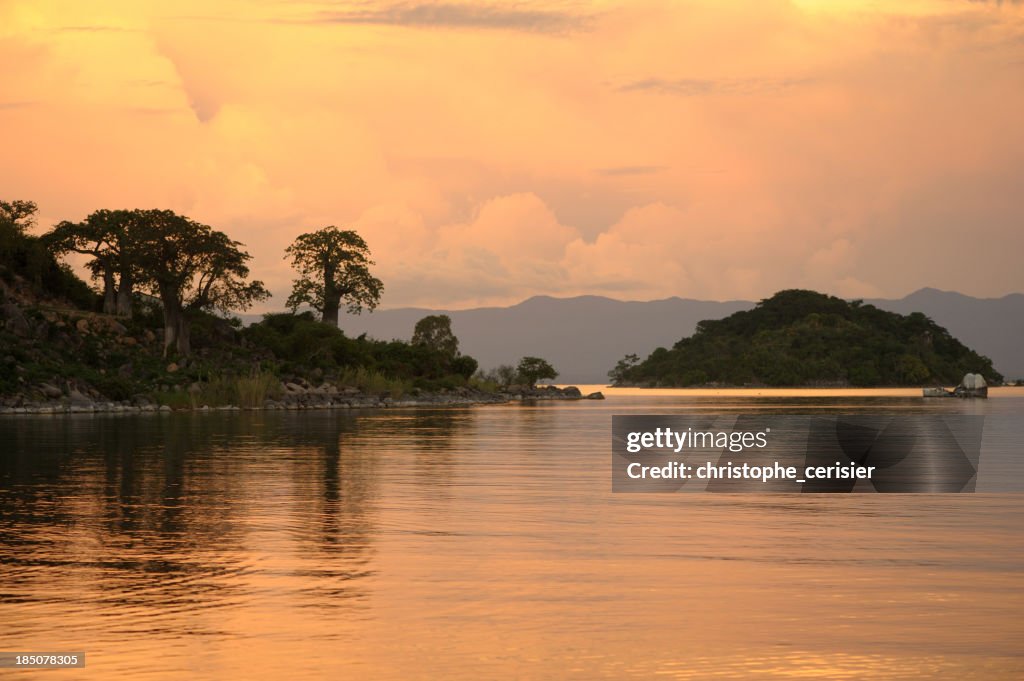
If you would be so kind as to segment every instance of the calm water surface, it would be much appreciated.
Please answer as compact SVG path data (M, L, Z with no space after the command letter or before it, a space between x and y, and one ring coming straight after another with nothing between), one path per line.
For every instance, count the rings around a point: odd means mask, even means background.
M905 393L620 393L605 401L423 410L10 417L0 420L0 650L86 651L85 670L7 672L12 678L476 679L480 678L857 679L1024 679L1024 494L904 495L813 495L611 494L609 469L610 425L614 413L691 413L695 411L937 410L988 415L978 489L1017 489L1024 478L1024 391L1004 391L986 401L922 400Z

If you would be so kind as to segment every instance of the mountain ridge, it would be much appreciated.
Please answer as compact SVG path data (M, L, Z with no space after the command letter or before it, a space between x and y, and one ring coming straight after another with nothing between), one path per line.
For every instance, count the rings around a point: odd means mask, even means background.
M379 310L371 314L344 316L339 325L349 335L365 334L385 340L410 337L416 321L429 314L448 314L452 319L452 329L461 341L460 350L478 359L482 368L516 363L521 356L533 355L547 358L560 372L559 382L606 383L607 373L627 353L645 357L657 347L668 347L693 333L698 321L723 318L734 312L753 308L756 301L707 301L675 296L648 301L624 301L597 295L562 297L537 295L510 306L493 306L454 310L439 308L407 307ZM998 298L979 298L925 286L900 299L864 299L864 303L903 314L919 310L969 346L993 360L996 369L1008 378L1024 377L1024 354L1017 347L1024 336L1024 293L1010 293Z

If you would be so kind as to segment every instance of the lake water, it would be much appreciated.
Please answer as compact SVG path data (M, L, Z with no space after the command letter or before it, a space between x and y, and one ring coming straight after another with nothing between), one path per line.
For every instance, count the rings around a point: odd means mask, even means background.
M924 400L902 391L608 391L608 401L409 410L8 417L0 420L0 651L85 651L84 670L6 672L13 678L477 679L482 678L591 679L1024 679L1024 494L900 495L613 494L609 489L611 414L722 412L921 411L987 415L979 484L1018 489L1024 477L1024 391L1004 390L986 401Z

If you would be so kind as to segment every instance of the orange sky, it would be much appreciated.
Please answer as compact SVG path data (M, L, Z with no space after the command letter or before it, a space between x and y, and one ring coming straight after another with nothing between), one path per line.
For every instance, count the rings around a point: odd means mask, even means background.
M170 208L230 233L254 254L253 271L276 293L268 308L282 308L292 275L282 251L298 233L329 224L357 228L372 248L386 290L382 304L451 307L513 303L533 294L759 299L785 287L808 287L849 297L898 297L926 285L989 297L1024 290L1024 4L973 0L702 0L687 2L574 2L416 3L242 1L80 2L0 0L0 198L36 200L42 227L101 208Z

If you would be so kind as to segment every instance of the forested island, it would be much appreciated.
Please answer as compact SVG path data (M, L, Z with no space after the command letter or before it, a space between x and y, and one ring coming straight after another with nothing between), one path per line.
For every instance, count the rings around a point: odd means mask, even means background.
M297 273L287 305L291 311L264 315L261 322L245 326L231 315L271 296L262 283L249 277L249 254L225 233L168 210L98 210L79 222L61 222L39 237L30 233L38 207L30 201L0 202L0 409L6 412L239 408L285 408L500 402L518 398L580 399L579 390L537 386L538 381L557 378L557 371L543 359L529 356L482 373L475 359L461 353L447 315L428 315L416 324L409 341L348 337L336 326L340 309L356 314L377 307L384 284L372 275L369 248L357 232L330 227L300 235L284 254ZM85 255L95 288L77 276L62 258L69 253Z
M680 340L670 349L658 348L642 361L635 355L626 356L609 374L614 385L657 387L738 386L803 387L956 385L967 372L981 373L990 383L999 384L1003 379L989 360L962 344L946 330L921 313L905 315L884 311L856 300L849 301L808 290L784 290L760 302L754 309L738 312L719 320L700 321L693 335Z

